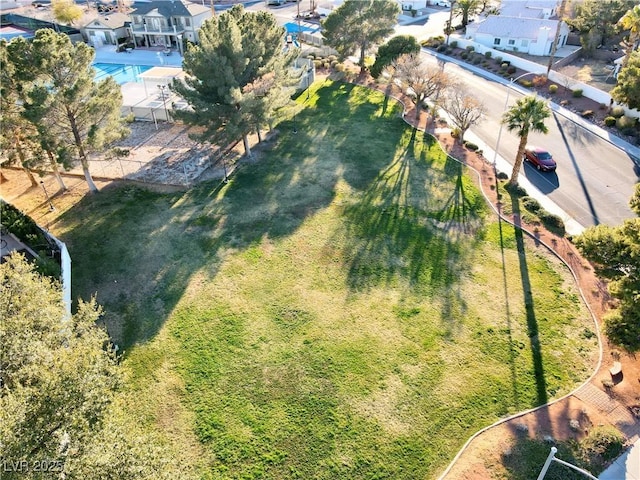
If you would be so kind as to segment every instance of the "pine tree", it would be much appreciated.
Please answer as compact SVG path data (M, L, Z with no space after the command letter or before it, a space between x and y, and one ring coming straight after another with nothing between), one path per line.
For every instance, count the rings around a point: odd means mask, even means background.
M184 81L176 81L171 88L189 103L190 109L174 111L175 116L189 124L202 128L201 132L192 136L196 139L223 146L242 138L247 156L251 155L248 139L249 133L267 123L271 123L282 108L290 103L291 86L295 80L290 72L295 53L287 53L283 50L285 30L277 24L275 17L267 12L248 12L239 4L231 9L206 21L200 29L200 45L190 46L184 58L183 67L188 76Z

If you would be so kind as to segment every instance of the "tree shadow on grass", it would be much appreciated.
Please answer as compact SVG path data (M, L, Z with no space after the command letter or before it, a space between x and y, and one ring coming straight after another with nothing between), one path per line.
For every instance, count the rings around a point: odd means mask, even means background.
M522 228L519 201L516 193L510 193L512 210L514 215L514 232L519 263L521 280L523 291L527 325L527 334L529 339L532 355L533 371L536 384L536 404L539 405L545 404L548 400L547 388L543 361L534 301L529 273L524 240L524 234Z

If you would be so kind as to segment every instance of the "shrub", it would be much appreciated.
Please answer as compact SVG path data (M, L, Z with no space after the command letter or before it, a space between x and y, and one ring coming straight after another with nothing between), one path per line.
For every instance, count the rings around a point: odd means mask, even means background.
M447 46L445 44L441 44L443 45L438 46L436 50L441 53L446 51L447 50Z
M581 112L581 116L584 118L592 118L594 115L594 111L592 110L585 110Z
M624 437L616 428L609 426L595 427L591 432L580 444L580 455L585 462L589 465L591 469L600 469L610 461L618 457L623 450L625 441Z
M337 56L335 55L330 55L326 58L331 62L333 62L338 60Z
M459 43L455 40L450 42L450 46L453 48L457 48L458 44Z
M636 123L636 119L625 115L617 119L616 124L618 128L618 129L622 130L627 128L631 128L635 127Z
M523 197L522 198L522 203L524 208L529 211L535 214L536 213L542 208L539 202L534 198L527 196Z
M468 57L468 53L466 52L462 52L460 56L461 56L461 58L466 60Z
M604 119L604 122L607 127L612 127L616 125L616 118L612 116L609 116Z
M572 91L572 96L575 98L581 98L583 95L583 90L581 89L577 89Z
M332 60L331 59L330 64L331 68L334 68L334 70L339 63L338 60L334 60L336 59Z
M474 151L478 150L479 146L471 142L466 141L465 140L464 145L468 150Z
M500 180L507 180L509 178L507 173L503 172L499 172L497 175L497 178Z
M526 88L530 88L533 86L533 82L530 80L525 79L521 79L519 82L522 86Z
M510 60L505 60L501 63L506 63L507 65L508 66L512 65L511 64Z
M558 85L554 84L550 84L552 85L549 85L548 90L550 94L555 94L558 90Z
M485 58L490 59L492 56L492 52L490 51L488 51L484 53Z
M507 62L502 62L501 65L501 69L503 69L503 70L508 68L509 67L509 63Z
M345 70L345 66L342 64L338 63L335 67L335 70L338 72L344 72Z
M453 49L449 47L448 46L445 52L447 55L451 55L453 51Z
M473 64L477 64L476 65L480 63L482 58L483 57L477 56L476 55L473 59Z
M497 56L496 58L495 56L495 61L497 64L501 64L502 62L502 58L501 56Z
M475 49L473 46L470 45L465 48L465 49L467 52L472 53L476 50Z
M615 118L618 118L622 117L625 113L625 111L623 107L621 106L616 106L611 109L611 116Z
M557 215L551 213L543 209L542 209L537 213L540 220L547 229L551 231L559 234L564 236L565 230L565 226L563 220Z
M319 60L313 60L314 67L315 69L319 69L322 68L323 62Z
M516 67L513 66L509 66L507 69L507 73L512 74L516 72Z
M513 185L507 184L506 183L505 188L512 196L521 197L527 196L527 194L526 189L517 184Z
M461 131L460 129L456 127L451 130L451 136L454 138L459 138L461 133Z
M623 347L631 351L637 350L640 346L640 322L634 321L633 314L629 315L619 310L616 310L604 316L605 333L609 340L615 344Z
M541 87L545 85L547 82L547 77L544 75L535 75L532 81L533 85L537 87Z

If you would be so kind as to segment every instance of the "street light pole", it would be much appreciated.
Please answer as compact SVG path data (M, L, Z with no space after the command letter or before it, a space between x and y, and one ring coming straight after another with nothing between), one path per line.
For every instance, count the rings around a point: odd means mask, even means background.
M503 111L503 116L505 111L506 112L508 105L510 94L511 89L514 83L518 80L528 75L538 75L533 72L527 72L517 77L511 79L507 89L507 94ZM504 125L501 118L500 125L496 145L494 151L493 166L495 172L498 150L500 143L503 126Z
M45 186L44 181L41 180L40 183L44 191L47 202L48 202L50 211L55 211L55 208L53 204L52 203Z

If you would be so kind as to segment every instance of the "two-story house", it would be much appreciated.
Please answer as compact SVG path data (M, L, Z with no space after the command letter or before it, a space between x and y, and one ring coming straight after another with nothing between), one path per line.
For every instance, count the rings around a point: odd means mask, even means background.
M156 46L177 49L182 56L184 52L184 39L196 43L198 42L198 31L204 21L212 17L212 10L208 7L183 0L155 0L148 3L136 4L136 8L130 13L131 22L129 26L130 36L133 40L136 47L152 47Z

